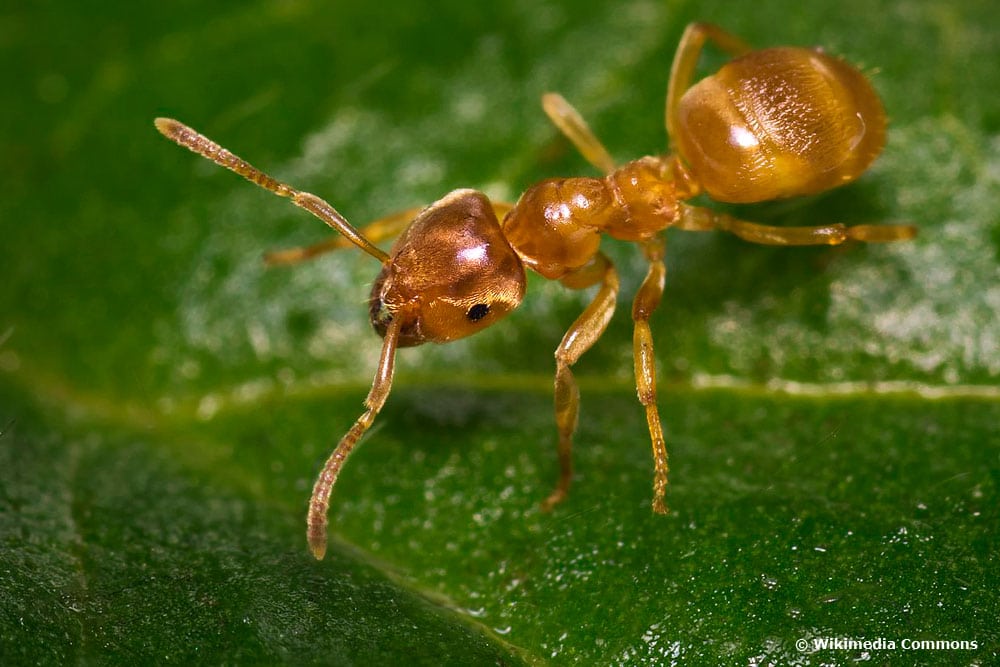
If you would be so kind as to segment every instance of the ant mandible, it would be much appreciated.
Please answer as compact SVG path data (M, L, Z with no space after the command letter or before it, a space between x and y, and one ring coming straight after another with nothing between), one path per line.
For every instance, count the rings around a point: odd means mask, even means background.
M579 392L571 368L604 332L616 307L619 279L612 262L599 250L602 234L639 244L650 266L632 304L634 368L638 397L645 410L654 458L653 512L666 514L667 452L656 402L655 362L649 320L663 294L665 275L663 230L671 228L694 231L725 230L753 243L773 245L835 245L846 241L883 242L913 239L917 230L910 225L774 227L746 221L684 202L703 191L719 202L746 203L817 193L856 180L882 151L886 117L877 93L860 71L818 49L782 47L754 51L739 38L712 24L689 24L679 43L668 82L665 119L673 150L665 156L642 157L618 167L577 111L558 94L545 94L542 105L550 120L605 177L546 179L528 189L514 205L490 201L482 192L457 189L424 209L405 211L357 230L325 200L277 181L177 120L158 118L154 124L164 136L307 210L342 235L317 245L268 254L268 264L294 263L340 247L357 246L383 264L370 293L370 322L384 340L378 367L362 414L339 442L317 478L308 508L307 535L312 555L321 560L326 551L329 498L343 464L383 406L391 389L396 348L457 340L491 326L519 305L526 287L525 266L574 290L597 286L596 295L566 333L555 352L555 410L560 471L557 486L541 505L548 510L565 498L572 478L571 447L578 414ZM691 85L700 54L708 39L734 57L717 72ZM373 244L401 233L388 254Z

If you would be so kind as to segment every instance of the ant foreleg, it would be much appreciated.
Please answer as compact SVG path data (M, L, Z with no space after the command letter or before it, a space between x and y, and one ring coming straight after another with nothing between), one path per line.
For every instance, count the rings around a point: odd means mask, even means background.
M265 253L264 260L268 267L294 264L310 260L332 251L352 247L352 242L340 235L336 235L312 245L282 249ZM421 206L403 210L372 222L357 231L374 244L397 236L405 230L425 207ZM514 206L504 202L490 202L499 220Z
M567 331L555 353L556 363L555 388L554 392L556 421L559 434L558 449L560 468L560 477L555 489L542 503L542 511L548 511L565 498L572 478L572 462L571 457L572 439L577 423L579 404L579 389L570 368L603 334L615 309L619 283L617 273L611 261L604 254L597 254L591 262L564 277L560 282L573 289L581 289L600 282L600 288L591 302Z
M309 505L307 520L307 538L312 554L319 561L324 557L327 545L327 534L329 498L340 471L346 460L361 437L368 429L383 406L390 392L392 383L395 357L401 325L403 318L397 317L388 326L386 330L380 360L371 389L364 402L366 409L340 441L326 462L315 483Z
M587 161L605 174L609 174L616 169L615 161L576 109L561 95L557 93L545 93L542 98L542 105L545 112L553 124L568 138Z
M266 265L271 266L293 264L309 260L326 253L339 249L352 247L353 243L341 235L336 235L315 244L307 246L282 249L265 253L264 258ZM372 244L397 236L408 226L424 207L413 207L377 220L359 229L359 233L368 239Z
M633 353L637 394L640 402L644 406L651 440L654 463L654 477L652 509L655 513L664 514L668 511L664 500L669 470L665 442L657 404L655 357L649 319L652 313L659 305L664 289L666 269L663 261L664 245L660 238L643 243L643 250L649 262L648 272L633 301L632 317L634 322Z
M707 231L716 230L727 231L747 241L759 244L789 246L824 245L838 245L849 239L872 243L908 240L917 236L917 228L911 225L858 225L849 227L840 223L818 226L779 227L750 222L710 209L682 204L676 228L691 231Z

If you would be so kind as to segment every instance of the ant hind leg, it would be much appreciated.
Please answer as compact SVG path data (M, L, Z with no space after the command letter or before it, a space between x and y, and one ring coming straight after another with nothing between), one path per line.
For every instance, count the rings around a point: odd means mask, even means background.
M691 231L709 231L716 230L727 231L749 242L767 245L796 246L819 245L838 245L850 239L869 243L892 242L913 239L917 234L917 228L911 225L858 225L849 227L839 223L817 226L779 227L750 222L707 208L682 204L676 228Z
M665 118L668 135L671 139L675 136L676 125L676 112L680 99L690 86L700 55L707 40L712 40L718 47L735 57L745 54L752 50L746 42L732 34L713 24L703 23L691 23L686 28L679 42L672 64L668 86L666 101Z

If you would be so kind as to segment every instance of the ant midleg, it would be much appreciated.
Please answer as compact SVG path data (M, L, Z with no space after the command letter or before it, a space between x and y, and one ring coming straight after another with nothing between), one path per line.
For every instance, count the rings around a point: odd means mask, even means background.
M664 290L666 269L663 259L665 250L662 238L658 237L643 243L644 253L649 262L648 272L633 301L632 317L634 322L633 352L636 386L638 397L646 412L647 422L651 440L654 463L654 491L652 505L653 511L660 514L667 513L665 497L669 469L665 441L657 404L655 357L649 318L660 302Z
M568 138L587 161L605 174L609 174L615 170L616 166L615 162L603 144L596 136L578 111L561 95L557 93L546 93L542 99L542 105L545 112L553 124Z
M555 352L556 364L554 399L556 421L559 435L558 448L560 475L556 488L542 503L542 509L547 511L565 498L572 478L572 463L571 459L572 437L576 428L579 405L579 389L570 368L603 334L615 310L619 284L617 272L609 259L602 253L596 256L595 260L580 270L581 275L587 276L586 280L573 280L573 274L562 280L563 284L575 288L585 288L600 281L600 288L590 303L567 331Z

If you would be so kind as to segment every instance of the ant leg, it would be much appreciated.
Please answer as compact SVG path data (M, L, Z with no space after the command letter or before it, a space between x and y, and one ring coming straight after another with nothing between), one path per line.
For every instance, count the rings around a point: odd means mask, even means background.
M309 505L307 519L307 539L311 552L317 560L322 560L326 552L329 498L340 471L347 458L361 437L369 428L388 397L392 383L395 357L401 325L404 318L396 317L389 324L386 331L379 364L369 393L364 402L366 409L340 441L326 462L315 483Z
M282 249L265 253L264 258L265 264L270 267L304 262L331 251L351 247L352 243L340 234L317 243L307 246ZM359 229L359 233L374 244L398 236L417 216L426 207L413 207L379 219ZM499 221L513 208L512 204L501 202L490 202Z
M156 118L154 123L158 131L170 140L243 177L262 188L282 197L287 197L297 206L311 213L367 253L385 264L389 256L370 242L327 202L313 194L299 191L288 185L273 178L201 134L177 120L166 118Z
M707 39L711 39L718 47L736 57L751 51L751 47L741 39L713 24L705 23L691 23L686 28L679 42L672 64L666 98L665 119L668 136L672 139L675 135L676 124L676 112L681 98L690 86L701 52Z
M282 249L265 253L264 260L268 266L287 265L307 261L325 253L344 248L348 248L353 245L349 240L339 234L320 242L307 246ZM377 220L359 229L358 232L374 244L399 235L423 209L423 207L413 207Z
M911 225L859 225L848 227L840 223L818 226L778 227L749 222L706 208L681 204L676 228L691 231L703 231L718 230L727 231L747 241L758 244L792 246L819 245L838 245L849 239L872 243L902 241L914 238L917 234L917 228Z
M660 238L643 243L644 254L649 262L648 272L634 299L632 313L634 324L633 351L637 392L640 402L644 406L652 445L654 464L654 476L652 510L663 515L668 511L664 500L668 477L668 460L661 422L656 403L656 370L652 336L649 324L649 319L653 311L658 307L664 288L666 269L663 261L664 245Z
M605 174L609 174L614 171L616 167L615 162L599 139L594 134L586 122L575 108L558 93L545 93L542 98L543 109L555 126L568 138L587 161Z
M554 392L556 421L559 434L558 449L560 475L556 488L542 503L542 510L547 511L566 498L572 475L572 463L571 458L572 436L576 428L579 404L579 390L570 368L599 338L605 330L615 309L619 283L617 273L611 261L604 254L598 254L590 263L563 278L561 282L572 289L581 289L600 282L600 287L594 298L565 334L555 353L556 363L555 388Z

